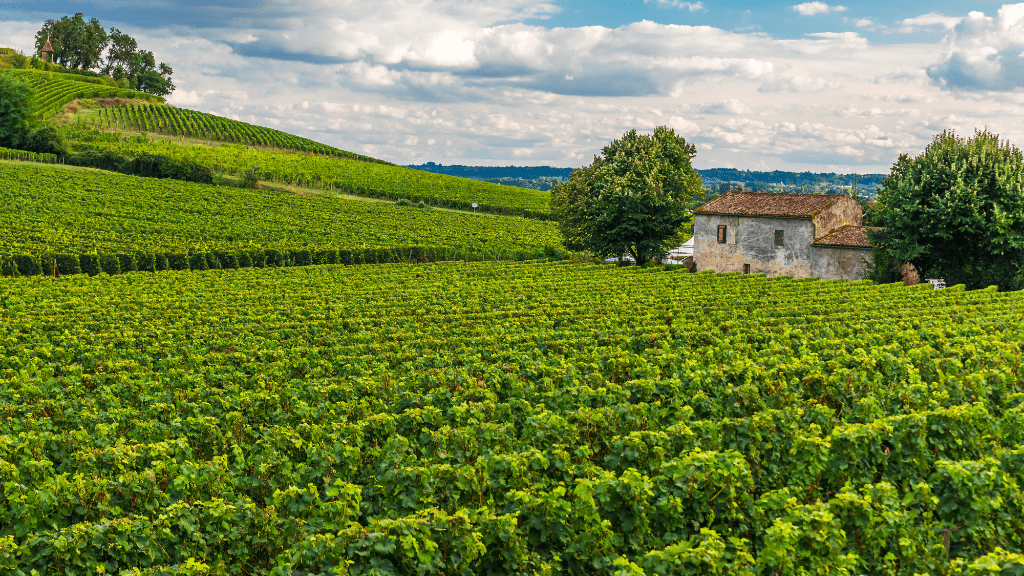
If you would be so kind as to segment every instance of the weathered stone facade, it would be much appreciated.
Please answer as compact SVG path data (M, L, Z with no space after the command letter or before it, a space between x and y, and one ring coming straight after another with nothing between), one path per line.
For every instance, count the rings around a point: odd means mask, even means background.
M719 272L763 273L770 276L783 275L798 277L816 276L825 279L843 278L853 280L863 278L872 253L861 226L862 208L854 198L842 195L794 194L764 194L740 192L730 192L695 210L694 231L694 261L698 270L712 270Z
M864 278L867 272L867 266L872 260L872 252L870 248L813 245L811 251L811 276L817 277L823 280L841 279L856 280Z
M694 260L699 270L713 270L717 272L745 272L745 264L751 273L764 273L768 275L788 275L798 277L811 276L811 246L814 240L814 225L810 219L757 217L710 214L696 216L694 223ZM726 242L722 245L717 241L718 226L726 225ZM775 230L783 230L783 247L775 246Z

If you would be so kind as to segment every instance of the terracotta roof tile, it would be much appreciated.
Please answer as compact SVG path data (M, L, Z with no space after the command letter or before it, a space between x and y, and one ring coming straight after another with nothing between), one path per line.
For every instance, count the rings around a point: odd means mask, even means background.
M49 40L47 40L44 46L41 50L41 52L54 52L54 50Z
M810 218L840 200L845 195L798 193L766 193L730 191L698 208L694 213L715 214L729 214L755 216L804 217Z
M870 248L871 244L867 235L867 230L876 230L879 228L854 226L847 225L840 228L823 237L816 240L813 245Z

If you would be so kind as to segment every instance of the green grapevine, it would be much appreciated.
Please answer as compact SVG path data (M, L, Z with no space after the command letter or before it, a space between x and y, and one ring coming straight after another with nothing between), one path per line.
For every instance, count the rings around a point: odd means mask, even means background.
M546 219L550 218L550 193L437 174L381 163L362 162L344 158L260 150L237 144L214 146L194 146L159 140L143 143L128 139L118 142L81 142L76 144L77 150L101 152L111 150L134 156L145 153L163 155L208 166L218 173L240 174L257 169L262 179L294 185L335 191L377 198L423 201L431 205L468 210L476 203L478 211ZM121 126L120 120L105 121L108 126ZM139 109L129 109L116 114L130 115Z
M112 277L0 278L0 565L7 574L369 574L1016 574L1024 565L1024 294L733 275L551 263L448 263L135 273Z
M54 275L145 270L257 267L323 263L355 263L465 259L518 260L558 255L559 236L552 222L396 206L385 203L322 197L306 197L278 192L215 186L29 164L0 164L0 275Z
M51 116L60 111L66 103L79 98L126 98L156 100L162 100L162 98L133 90L120 88L111 80L103 78L94 78L72 74L31 70L0 70L0 73L13 74L24 77L35 93L34 113L43 118Z

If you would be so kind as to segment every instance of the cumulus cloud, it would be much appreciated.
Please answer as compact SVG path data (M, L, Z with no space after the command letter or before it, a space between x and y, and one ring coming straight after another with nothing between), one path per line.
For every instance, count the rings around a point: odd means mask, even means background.
M842 83L838 81L820 77L815 77L797 76L787 77L777 76L763 83L758 89L759 92L789 92L805 94L814 94L819 93L827 89L834 89L842 87Z
M989 17L980 12L972 12L953 27L947 41L947 52L940 61L928 67L927 74L936 85L947 89L969 91L1017 91L1024 88L1024 4L1004 5L995 17Z
M846 7L841 5L831 6L825 3L818 1L813 1L792 6L792 9L802 15L807 16L811 16L824 13L827 13L831 11L836 12L847 11Z
M765 33L641 21L621 26L540 26L535 20L557 13L557 7L529 0L497 0L486 2L394 0L298 3L262 0L247 9L230 0L209 0L213 4L195 9L201 25L180 23L138 28L111 21L174 67L177 89L170 102L291 132L346 149L402 163L506 164L514 158L530 164L582 166L611 139L629 131L670 125L698 147L698 167L732 166L824 171L888 169L898 153L919 151L944 126L965 130L986 125L1007 138L1024 140L1022 100L1017 94L942 91L926 70L950 83L951 75L938 67L957 55L967 63L982 46L992 46L1002 60L994 79L1012 78L1005 60L1024 51L1013 42L1019 22L1005 15L966 26L973 16L955 24L945 45L949 57L934 63L943 46L932 40L909 43L894 34L872 42L854 32L823 32L795 38L777 38ZM0 38L25 38L29 48L38 23L0 22ZM700 3L664 0L657 6L689 10ZM839 8L820 3L831 13Z
M748 114L751 112L750 108L738 99L729 99L718 103L705 105L700 108L700 112L712 114L724 114L737 115Z
M687 9L691 12L705 10L704 4L700 1L696 2L686 2L679 0L644 0L645 4L654 1L659 7L666 8L672 8Z
M947 16L937 13L930 13L928 14L919 16L912 18L904 19L901 23L900 32L913 32L920 28L926 28L940 26L948 30L953 29L963 18Z

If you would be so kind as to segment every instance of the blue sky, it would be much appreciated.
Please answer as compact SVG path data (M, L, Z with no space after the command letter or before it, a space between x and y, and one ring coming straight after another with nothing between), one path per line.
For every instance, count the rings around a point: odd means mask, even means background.
M924 2L725 2L666 0L623 2L500 0L481 2L458 0L131 2L120 0L85 2L0 1L0 43L27 51L43 19L79 12L131 33L174 68L177 87L169 102L296 133L351 150L402 163L422 162L575 166L586 165L605 143L632 128L644 131L668 124L697 146L696 166L851 172L886 172L900 153L918 154L936 133L949 128L965 134L987 127L1021 147L1024 139L1024 6L979 0Z

